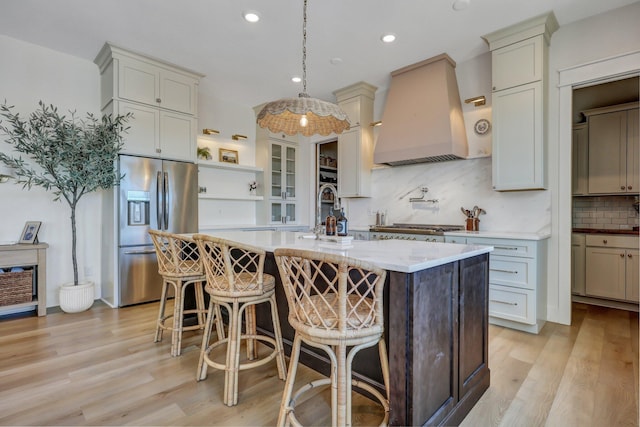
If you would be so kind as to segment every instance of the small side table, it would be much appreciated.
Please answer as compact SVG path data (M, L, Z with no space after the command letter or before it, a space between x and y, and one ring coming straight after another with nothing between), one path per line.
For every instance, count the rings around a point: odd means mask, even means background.
M38 316L46 316L46 250L49 244L43 243L35 244L22 244L0 245L0 268L23 267L33 266L36 270L36 297L30 302L5 306L0 307L0 314L20 308L24 307L37 306L37 312Z

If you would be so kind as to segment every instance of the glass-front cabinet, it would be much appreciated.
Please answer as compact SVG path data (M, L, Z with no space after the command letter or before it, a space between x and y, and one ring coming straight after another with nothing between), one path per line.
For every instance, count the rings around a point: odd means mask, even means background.
M298 181L297 170L297 145L276 139L270 138L265 141L268 161L265 168L264 175L265 196L263 215L258 211L258 216L266 215L266 223L296 224L299 219L297 201Z

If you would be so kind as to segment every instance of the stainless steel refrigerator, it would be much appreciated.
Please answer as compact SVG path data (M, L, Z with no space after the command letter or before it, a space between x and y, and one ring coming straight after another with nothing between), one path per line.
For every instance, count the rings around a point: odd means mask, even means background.
M198 181L197 164L125 155L120 155L119 160L119 171L124 177L119 186L119 220L118 243L119 288L117 306L124 306L151 301L160 300L162 279L158 272L157 258L148 230L155 229L178 233L194 233L198 231L198 210L197 189Z

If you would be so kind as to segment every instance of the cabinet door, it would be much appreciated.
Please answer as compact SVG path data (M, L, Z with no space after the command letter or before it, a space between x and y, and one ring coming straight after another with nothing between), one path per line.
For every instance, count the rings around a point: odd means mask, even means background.
M159 106L163 108L189 114L194 114L197 106L196 93L196 81L192 78L173 72L164 69L160 74L160 99Z
M497 91L541 80L543 76L542 60L543 58L543 45L544 41L542 36L536 36L492 51L492 74L493 90Z
M121 98L146 104L157 106L159 94L159 72L158 68L148 63L130 58L119 58L119 65L118 96Z
M158 108L119 101L118 104L118 110L119 114L133 113L133 117L128 123L129 129L124 135L124 142L123 153L156 157L160 154L159 141L159 123L160 117Z
M289 146L284 146L284 175L283 177L284 181L283 183L285 191L284 199L296 199L296 164L297 166L296 157L296 148Z
M359 146L361 141L359 128L355 128L340 135L338 139L338 173L339 191L340 197L347 197L358 196L360 192L359 183L359 176L358 166L360 154Z
M160 111L160 154L162 158L167 159L190 161L195 161L194 155L195 151L196 131L196 119L189 115Z
M637 193L640 189L640 147L639 124L639 109L633 109L628 111L627 116L627 191Z
M626 299L633 302L640 302L640 262L639 263L640 255L640 251L636 249L628 249L626 252L627 256L626 263Z
M588 193L588 129L586 125L584 125L573 129L572 136L572 194L577 195L583 195Z
M572 294L585 295L585 248L584 244L574 244L572 246L572 263L571 267L572 289Z
M370 197L370 181L372 152L369 140L369 128L365 129L358 126L340 135L338 139L338 171L339 193L341 197Z
M625 250L616 248L586 247L586 294L590 296L619 299L625 299Z
M295 202L270 202L271 222L274 223L297 223L297 208Z
M589 117L588 131L589 135L588 174L588 190L590 194L607 193L617 193L626 192L626 166L627 114L626 110L594 115Z
M545 187L544 172L543 129L542 82L537 82L515 88L493 93L493 152L492 156L493 176L493 188L498 191L509 190L541 189Z

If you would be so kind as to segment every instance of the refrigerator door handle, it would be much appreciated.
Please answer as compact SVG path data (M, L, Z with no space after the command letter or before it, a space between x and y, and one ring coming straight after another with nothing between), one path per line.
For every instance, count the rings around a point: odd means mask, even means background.
M164 199L161 204L160 200L161 196L161 172L159 171L157 172L156 189L156 204L157 226L159 230L163 230L162 218L162 214L161 214L164 203Z
M164 172L164 180L163 184L164 186L163 191L164 203L163 207L164 213L164 222L165 230L169 230L169 189L168 176L168 172Z
M136 250L122 252L125 254L128 255L139 255L152 254L156 254L156 253L155 249L150 249L148 250Z

